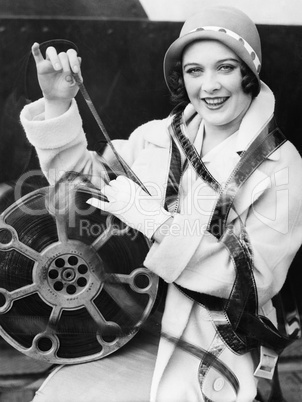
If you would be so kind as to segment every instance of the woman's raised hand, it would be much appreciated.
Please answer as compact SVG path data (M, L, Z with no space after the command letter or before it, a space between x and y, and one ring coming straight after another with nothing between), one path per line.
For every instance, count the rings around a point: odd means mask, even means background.
M78 87L73 76L73 72L79 75L82 80L80 66L81 60L74 49L70 49L66 52L57 53L56 49L52 46L47 48L45 59L40 50L38 43L34 43L32 47L32 52L36 65L39 84L43 94L44 98L51 102L61 102L69 105L71 100L74 98L78 91Z

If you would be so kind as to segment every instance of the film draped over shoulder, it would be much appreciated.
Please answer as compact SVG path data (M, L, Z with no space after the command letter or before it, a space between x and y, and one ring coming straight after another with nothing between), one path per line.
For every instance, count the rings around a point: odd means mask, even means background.
M62 16L54 5L40 5L25 25L18 20L18 11L11 5L11 19L24 34L13 53L15 60L23 47L21 73L15 81L14 91L3 101L0 200L0 360L0 399L18 388L24 402L235 402L284 400L285 389L279 375L283 356L300 344L302 301L299 292L302 234L302 165L297 102L301 95L292 77L298 77L300 50L292 51L291 40L302 36L302 27L255 22L246 7L239 8L224 4L200 4L180 21L154 21L150 16L155 10L145 1L134 1L102 11L97 3L76 1ZM27 367L22 371L14 369L14 360ZM9 29L4 18L2 34L6 36Z

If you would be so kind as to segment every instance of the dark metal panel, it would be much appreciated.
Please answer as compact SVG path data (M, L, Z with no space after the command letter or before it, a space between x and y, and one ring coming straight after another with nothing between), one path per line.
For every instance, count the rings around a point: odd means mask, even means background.
M62 38L75 42L83 59L82 69L86 87L112 138L127 138L134 128L150 119L161 118L167 115L171 109L169 94L164 82L162 70L162 62L165 52L169 45L178 35L182 23L168 22L102 20L50 20L30 19L24 20L10 19L0 19L0 74L1 78L0 93L1 126L0 161L0 174L2 178L17 174L20 169L10 167L18 148L26 144L18 121L20 109L24 100L21 95L33 100L41 96L36 79L35 69L33 65L26 72L25 60L34 41L42 42L49 39ZM259 26L263 47L263 65L262 78L274 90L276 97L277 121L287 137L302 151L301 130L302 116L300 112L302 80L300 69L302 53L302 27L284 26ZM95 148L102 137L79 94L78 98L90 147Z
M50 18L82 17L99 18L119 18L124 19L143 18L147 18L147 15L139 0L66 0L0 0L0 15L3 17L17 18L16 17L43 17L47 16Z

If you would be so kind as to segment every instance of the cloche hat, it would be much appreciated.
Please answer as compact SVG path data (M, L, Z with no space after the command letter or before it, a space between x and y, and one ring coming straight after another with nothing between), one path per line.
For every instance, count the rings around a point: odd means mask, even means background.
M182 54L186 46L195 41L206 39L210 39L219 41L227 46L248 65L257 78L260 86L259 72L260 73L262 57L261 52L261 44L258 31L253 21L244 13L236 8L225 6L214 6L206 8L201 12L192 16L187 19L182 28L178 39L175 40L168 49L164 58L164 77L169 88L169 84L167 78L177 61L181 60Z

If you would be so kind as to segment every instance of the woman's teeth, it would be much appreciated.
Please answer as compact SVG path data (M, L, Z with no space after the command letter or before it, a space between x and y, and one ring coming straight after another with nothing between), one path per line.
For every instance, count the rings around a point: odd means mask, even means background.
M219 98L204 98L205 103L210 106L215 107L220 106L225 103L228 98L226 97L221 97Z

